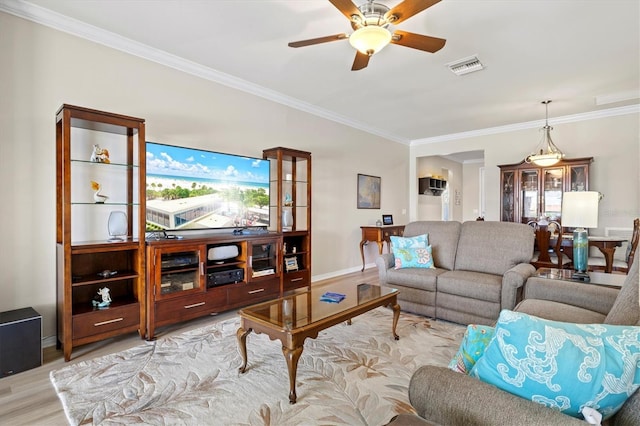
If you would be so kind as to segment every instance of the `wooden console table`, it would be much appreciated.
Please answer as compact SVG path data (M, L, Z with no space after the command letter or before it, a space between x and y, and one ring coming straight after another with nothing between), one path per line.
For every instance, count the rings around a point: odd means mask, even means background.
M369 241L377 243L379 250L379 254L382 254L384 243L386 241L390 252L390 236L402 236L404 231L404 225L386 225L384 226L361 226L362 234L362 239L360 243L360 251L363 265L361 271L364 271L365 266L364 247Z

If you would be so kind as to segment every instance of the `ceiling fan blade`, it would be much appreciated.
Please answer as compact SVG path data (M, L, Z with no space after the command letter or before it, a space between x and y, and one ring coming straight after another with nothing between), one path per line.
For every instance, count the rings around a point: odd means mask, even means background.
M288 46L295 48L324 43L334 41L342 40L348 38L348 35L344 33L328 36L311 39L292 42L288 43Z
M385 18L389 19L389 21L395 25L407 19L441 1L442 0L405 0L394 7L385 14ZM393 15L396 19L390 19Z
M359 52L361 51L356 51L356 56L351 70L354 71L360 70L366 68L368 64L370 57L369 55Z
M391 43L424 51L433 53L441 49L447 41L444 39L433 37L407 32L399 30L395 30L392 38Z
M352 16L355 15L359 16L363 20L365 20L357 6L350 0L329 0L344 16L352 22Z

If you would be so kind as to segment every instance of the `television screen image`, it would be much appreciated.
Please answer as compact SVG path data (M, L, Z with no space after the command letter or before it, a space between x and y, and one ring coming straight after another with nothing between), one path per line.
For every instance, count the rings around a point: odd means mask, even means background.
M269 185L270 169L269 160L157 143L146 142L146 230L150 232L166 230L191 230L260 227L269 227Z

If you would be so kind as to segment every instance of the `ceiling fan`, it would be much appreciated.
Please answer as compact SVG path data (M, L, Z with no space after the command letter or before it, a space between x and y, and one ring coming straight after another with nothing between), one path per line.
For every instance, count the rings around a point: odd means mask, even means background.
M391 9L385 5L369 0L357 7L351 0L329 0L338 10L350 20L354 31L351 35L344 33L288 43L288 46L296 48L333 41L348 39L353 47L357 49L356 56L351 70L355 71L367 67L371 56L379 51L390 43L433 53L441 49L447 40L439 38L422 35L394 29L391 26L400 23L439 2L441 0L405 0Z

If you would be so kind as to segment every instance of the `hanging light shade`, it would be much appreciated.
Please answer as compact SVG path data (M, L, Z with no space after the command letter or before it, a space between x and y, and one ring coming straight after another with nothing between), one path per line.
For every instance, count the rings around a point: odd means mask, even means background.
M552 102L550 99L542 102L546 108L546 112L545 125L542 129L544 132L543 138L539 147L536 152L528 156L524 161L528 163L533 163L539 166L546 167L554 165L560 161L565 156L562 152L554 143L551 138L550 132L553 128L548 123L548 104Z
M390 42L392 37L391 33L388 29L375 25L366 25L358 29L352 34L349 37L349 41L352 46L362 53L370 56L380 51Z

